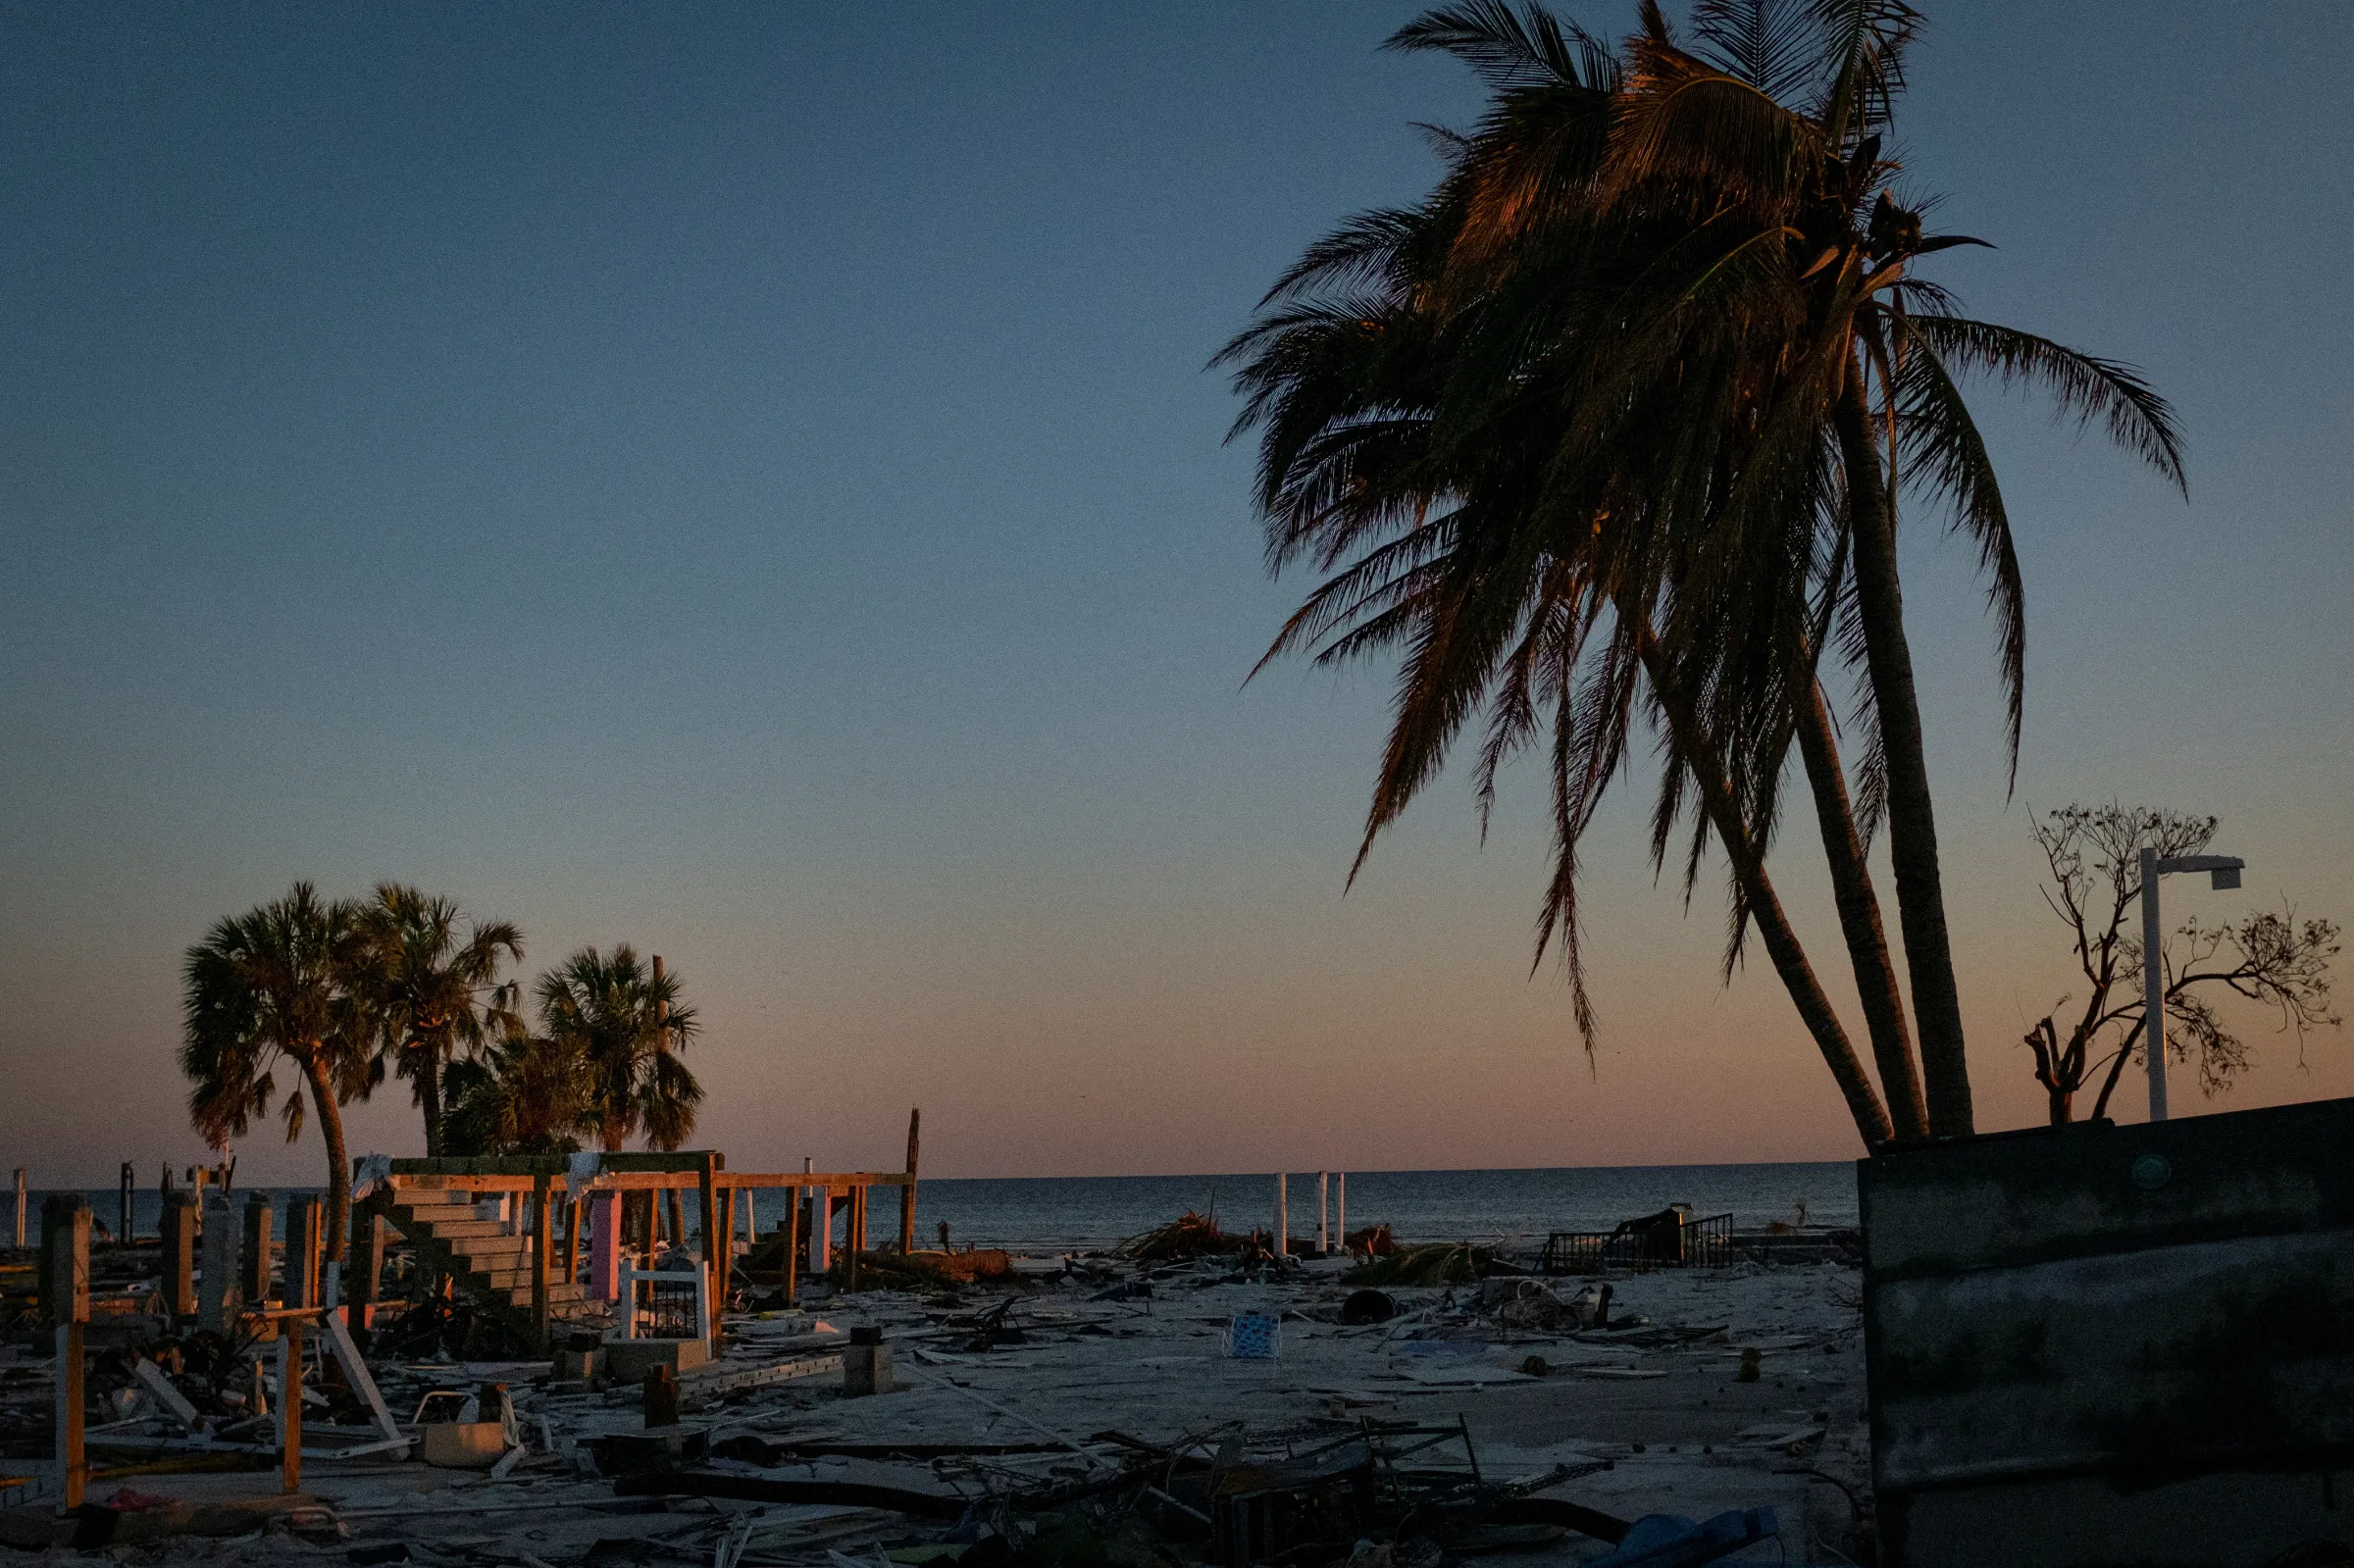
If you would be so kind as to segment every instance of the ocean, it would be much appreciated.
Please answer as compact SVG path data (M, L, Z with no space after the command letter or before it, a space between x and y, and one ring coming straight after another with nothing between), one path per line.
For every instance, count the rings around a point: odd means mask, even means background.
M1619 1221L1685 1201L1701 1216L1730 1213L1737 1228L1781 1220L1851 1226L1858 1220L1853 1162L1347 1173L1346 1195L1350 1230L1387 1222L1400 1241L1465 1240L1540 1243L1547 1232L1608 1229ZM918 1245L938 1245L938 1225L947 1224L951 1242L1037 1251L1101 1248L1192 1210L1214 1214L1228 1231L1246 1231L1272 1223L1275 1177L1265 1174L923 1181L918 1197ZM1295 1238L1315 1233L1317 1172L1295 1173L1288 1180L1289 1230ZM162 1202L150 1184L134 1189L133 1223L138 1235L156 1235ZM869 1235L881 1239L896 1236L898 1204L891 1193L877 1192ZM86 1193L95 1218L111 1232L119 1227L120 1193L110 1187ZM781 1213L779 1193L759 1193L758 1223L766 1229ZM43 1190L31 1193L27 1240L37 1240ZM316 1189L268 1188L281 1218L287 1196Z

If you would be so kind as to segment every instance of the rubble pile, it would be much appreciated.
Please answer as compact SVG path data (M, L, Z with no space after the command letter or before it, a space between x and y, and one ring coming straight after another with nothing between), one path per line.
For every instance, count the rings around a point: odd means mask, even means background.
M1754 1550L1799 1562L1868 1552L1860 1370L1853 1274L1834 1262L1546 1278L1498 1245L1363 1246L1355 1257L1282 1258L1191 1213L1104 1253L1035 1257L984 1251L857 1254L854 1290L804 1279L785 1309L758 1250L736 1261L722 1333L704 1359L575 1325L547 1354L490 1354L446 1296L386 1305L354 1339L366 1376L349 1377L325 1332L306 1337L301 1493L274 1496L281 1389L267 1324L230 1336L181 1330L165 1317L93 1334L84 1385L91 1502L70 1518L34 1493L0 1517L0 1548L106 1545L123 1562L315 1559L545 1568L695 1562L737 1568L1217 1563L1416 1568L1505 1552L1526 1562L1707 1561ZM47 1452L53 1390L46 1340L21 1328L0 1357L0 1474L36 1474ZM372 1413L381 1404L401 1440L388 1446ZM135 1266L107 1289L137 1300Z

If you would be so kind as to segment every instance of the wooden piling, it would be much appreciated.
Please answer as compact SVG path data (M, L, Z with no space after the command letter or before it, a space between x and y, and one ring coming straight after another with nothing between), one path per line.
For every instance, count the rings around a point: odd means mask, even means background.
M54 1325L89 1320L89 1248L93 1221L86 1200L78 1194L54 1194L43 1202L43 1231L37 1286L39 1310L44 1321Z
M284 1305L290 1308L314 1306L320 1303L321 1262L324 1254L323 1202L316 1194L302 1194L288 1199L282 1292Z
M247 1197L243 1218L242 1273L239 1284L243 1299L249 1309L260 1310L271 1297L273 1214L266 1192L254 1192Z
M28 1196L26 1168L17 1167L14 1174L15 1200L13 1235L13 1248L22 1251L27 1244Z
M1336 1242L1344 1250L1347 1246L1346 1204L1346 1172L1336 1174Z
M133 1164L128 1160L120 1164L119 1224L116 1239L123 1244L128 1245L135 1240L134 1212L134 1194L135 1177Z
M178 1319L192 1316L197 1310L194 1280L195 1252L199 1227L199 1214L192 1191L171 1190L167 1192L162 1215L162 1284L169 1311Z
M1318 1172L1317 1256L1329 1257L1331 1249L1331 1235L1329 1226L1330 1210L1330 1177L1328 1172Z
M715 1254L716 1277L714 1287L716 1296L723 1299L727 1296L733 1273L733 1252L736 1235L739 1190L733 1187L720 1189L718 1194L720 1214L719 1239Z
M784 1235L784 1272L783 1289L786 1307L791 1308L795 1304L799 1270L800 1233L802 1208L801 1189L788 1187L785 1190L787 1200L782 1228Z
M581 1243L580 1232L587 1206L582 1199L568 1194L562 1205L564 1221L564 1240L561 1260L560 1279L567 1284L575 1283L578 1278Z
M913 1253L916 1217L917 1185L916 1180L920 1149L920 1108L911 1109L906 1147L905 1166L906 1184L899 1189L899 1251L903 1257Z
M365 1327L379 1298L386 1244L386 1221L371 1204L354 1207L351 1228L351 1258L345 1269L344 1297L355 1313L355 1321Z
M84 1439L84 1373L85 1330L89 1315L89 1257L90 1218L86 1200L75 1195L52 1198L44 1206L43 1255L40 1282L44 1309L54 1314L54 1450L63 1507L71 1509L82 1507L88 1475Z
M1275 1178L1273 1239L1273 1251L1278 1260L1288 1255L1288 1207L1287 1173L1278 1173Z
M549 1274L552 1217L550 1210L551 1178L542 1174L534 1178L534 1206L531 1256L533 1330L536 1347L543 1353L551 1350L549 1331Z
M709 1279L708 1295L709 1321L704 1327L707 1336L716 1341L720 1334L722 1303L722 1277L716 1262L716 1248L718 1208L715 1189L715 1160L713 1155L706 1153L701 1156L698 1183L703 1244L703 1265Z
M200 1327L224 1335L233 1332L235 1321L244 1304L240 1287L240 1232L233 1206L226 1195L215 1195L204 1206L202 1232L202 1278L198 1292Z
M302 1388L304 1321L297 1316L279 1321L279 1384L281 1439L281 1491L288 1495L298 1494L301 1489L301 1456L303 1408ZM294 1236L290 1227L289 1239Z

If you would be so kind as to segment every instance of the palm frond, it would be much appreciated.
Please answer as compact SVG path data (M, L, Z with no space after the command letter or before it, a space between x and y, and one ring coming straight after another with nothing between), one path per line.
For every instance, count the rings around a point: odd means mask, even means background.
M2014 329L1948 315L1919 314L1906 318L1907 330L1926 342L1947 365L1993 376L2004 385L2033 384L2052 396L2060 416L2073 416L2080 429L2098 419L2113 441L2156 469L2182 492L2187 493L2181 439L2171 405L2130 366L2085 354L2045 338Z
M1608 85L1612 68L1609 48L1574 23L1564 23L1535 3L1517 10L1500 0L1464 0L1458 4L1433 9L1401 27L1386 41L1385 48L1408 52L1445 52L1461 60L1497 89L1508 89L1537 84Z

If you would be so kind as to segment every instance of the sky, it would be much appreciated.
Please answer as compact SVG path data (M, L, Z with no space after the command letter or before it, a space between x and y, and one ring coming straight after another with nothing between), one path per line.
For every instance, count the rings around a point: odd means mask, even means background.
M1344 895L1387 708L1388 669L1249 671L1305 582L1265 577L1231 387L1206 363L1303 245L1355 209L1415 198L1438 168L1417 122L1467 125L1480 96L1461 67L1378 47L1414 6L595 7L0 4L0 1161L61 1184L200 1158L176 1066L179 956L210 923L310 880L341 895L395 878L524 927L528 977L587 943L663 953L701 1013L702 1142L741 1168L893 1166L910 1105L925 1111L927 1173L961 1176L1840 1160L1861 1152L1827 1074L1763 957L1722 986L1720 867L1690 902L1645 863L1640 785L1594 828L1586 890L1599 1038L1583 1049L1555 965L1530 966L1545 861L1542 780L1517 771L1484 845L1461 769L1429 789ZM2354 210L2343 133L2354 11L2324 2L2244 7L1934 4L1898 126L1910 182L1945 195L1932 224L1996 242L1933 259L1974 312L2140 366L2188 430L2189 496L1996 388L1973 388L2021 538L2029 608L2028 710L2016 792L2009 792L1989 625L1969 550L1924 513L1904 533L1904 567L1981 1128L2042 1119L2021 1034L2080 983L2037 888L2036 812L2110 797L2215 813L2249 873L2239 894L2171 882L2168 912L2222 920L2263 906L2354 920L2349 487L2354 315L2342 278ZM2354 1093L2354 1040L2283 1037L2243 1011L2260 1064L2226 1099L2175 1090L2177 1114ZM1774 868L1825 975L1843 969L1813 846L1793 835ZM422 1151L418 1118L398 1085L349 1112L353 1150ZM241 1180L315 1180L319 1147L261 1128L239 1148ZM1618 34L1632 6L1576 4L1565 14Z

